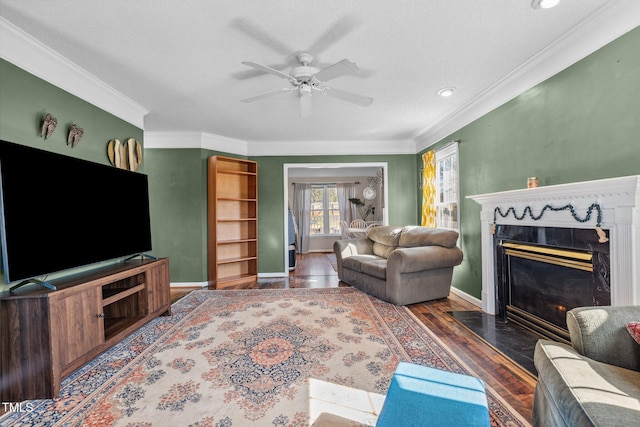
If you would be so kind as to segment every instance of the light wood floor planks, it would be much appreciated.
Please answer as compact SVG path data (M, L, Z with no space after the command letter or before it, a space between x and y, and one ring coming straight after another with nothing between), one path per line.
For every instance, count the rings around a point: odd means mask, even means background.
M530 421L534 387L536 383L536 378L479 338L472 334L445 312L452 311L479 310L479 308L451 293L449 298L413 305L409 307L413 314L440 338L461 359L507 402L513 407L526 419ZM263 279L236 287L245 289L254 288L305 288L349 286L339 281L334 268L335 258L334 254L312 253L298 256L296 268L288 278ZM172 300L177 300L193 289L175 288L172 291Z

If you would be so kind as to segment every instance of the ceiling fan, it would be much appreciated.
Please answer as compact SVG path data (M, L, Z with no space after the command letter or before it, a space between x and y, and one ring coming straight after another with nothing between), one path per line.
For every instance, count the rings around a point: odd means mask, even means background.
M241 99L241 102L251 102L283 93L297 90L299 99L302 118L309 117L312 113L312 94L318 93L362 106L370 106L373 102L373 98L354 93L333 88L325 85L326 82L341 76L352 73L356 73L360 70L355 63L345 59L320 70L310 65L314 57L308 52L301 52L295 55L300 65L294 68L287 74L274 68L254 62L248 61L242 62L243 64L266 72L289 81L292 86L266 92L247 98Z

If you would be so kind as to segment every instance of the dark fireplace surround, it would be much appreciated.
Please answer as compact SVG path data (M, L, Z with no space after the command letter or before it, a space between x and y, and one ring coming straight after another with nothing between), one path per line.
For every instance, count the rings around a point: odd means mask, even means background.
M592 229L506 225L497 225L494 237L496 288L496 314L504 319L508 319L551 339L568 343L569 337L566 324L566 311L581 306L602 306L611 304L610 242L600 243L597 233Z

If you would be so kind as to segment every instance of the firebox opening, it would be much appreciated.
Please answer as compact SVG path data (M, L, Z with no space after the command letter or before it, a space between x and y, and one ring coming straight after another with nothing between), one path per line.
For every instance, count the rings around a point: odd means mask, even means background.
M597 243L597 237L592 230L584 230L532 227L502 226L496 235L497 273L497 302L502 318L513 321L547 338L562 342L570 342L566 322L566 312L574 307L586 306L609 305L610 301L608 244Z

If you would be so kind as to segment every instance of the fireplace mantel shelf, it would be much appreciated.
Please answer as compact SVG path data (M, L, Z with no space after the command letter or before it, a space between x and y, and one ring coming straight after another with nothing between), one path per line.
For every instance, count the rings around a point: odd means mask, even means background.
M575 207L577 214L582 218L586 217L587 210L592 203L598 203L602 210L602 228L608 229L611 243L611 271L612 305L640 305L640 271L635 262L640 254L640 175L556 185L467 196L481 205L483 282L482 299L483 311L496 315L495 298L495 264L493 235L489 232L494 220L494 212L497 207L504 213L511 207L521 216L527 205L537 216L546 204L558 208L570 204ZM536 221L527 216L520 221L511 214L504 218L499 214L496 220L497 224L546 227L595 228L597 222L595 211L589 222L577 222L568 211L547 211L542 218Z

